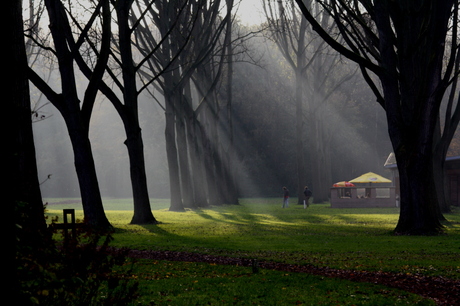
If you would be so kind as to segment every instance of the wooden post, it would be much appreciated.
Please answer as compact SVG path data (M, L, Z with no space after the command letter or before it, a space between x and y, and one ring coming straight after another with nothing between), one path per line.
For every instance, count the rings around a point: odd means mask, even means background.
M76 228L75 223L76 225L75 216L75 210L73 209L63 209L64 225L64 238L66 239L68 238L68 234L67 230L70 228L72 237L74 240L76 237ZM71 217L70 227L68 220L67 215L68 215L72 216Z

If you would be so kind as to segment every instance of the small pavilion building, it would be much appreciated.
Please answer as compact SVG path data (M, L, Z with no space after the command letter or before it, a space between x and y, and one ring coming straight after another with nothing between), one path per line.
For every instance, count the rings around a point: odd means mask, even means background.
M378 207L394 207L398 206L396 197L395 188L392 181L382 176L372 172L369 172L349 181L336 183L331 189L331 208L355 208Z

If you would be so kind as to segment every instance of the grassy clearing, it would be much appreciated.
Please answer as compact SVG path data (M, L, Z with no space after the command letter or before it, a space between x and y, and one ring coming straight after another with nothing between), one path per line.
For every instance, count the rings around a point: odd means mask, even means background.
M280 199L242 199L239 206L226 205L209 209L191 210L182 213L168 211L168 200L152 200L152 209L160 225L130 225L132 205L126 200L105 200L106 214L116 229L112 245L143 250L171 250L250 258L300 264L309 264L341 269L394 272L439 276L460 280L460 217L459 213L446 215L446 235L433 237L393 236L392 231L397 223L399 212L397 208L385 209L333 209L326 205L312 205L307 209L293 203L289 209L282 209ZM238 303L244 300L251 300L258 304L279 304L283 301L306 303L314 305L319 304L316 298L320 297L323 303L380 305L384 304L411 303L419 302L410 297L387 288L326 279L294 273L287 278L282 272L264 271L258 274L248 274L247 268L191 263L150 263L142 261L135 265L135 274L141 281L142 303L146 303L170 300L173 305L192 305L191 301L211 301L213 305L228 304L221 301ZM48 207L50 215L61 215L63 208L80 208L74 204L53 204ZM387 299L387 303L378 302L380 298ZM78 210L77 217L82 218L82 211ZM283 296L283 288L288 288Z
M149 261L144 260L137 263L134 270L135 278L140 281L140 297L137 302L144 305L298 305L435 305L430 301L415 295L399 290L389 289L383 286L345 281L342 281L299 273L288 273L276 271L264 270L254 275L249 268L187 262Z
M167 200L152 200L155 217L162 223L158 225L129 225L133 213L129 210L109 210L105 213L116 229L113 245L143 250L165 250L188 251L219 255L254 258L343 269L416 273L427 275L440 275L456 279L460 278L460 265L458 260L460 253L460 217L459 213L446 215L446 235L433 237L393 236L392 231L398 219L398 209L333 209L326 205L312 205L306 210L300 205L292 205L287 209L282 209L279 199L243 199L238 206L229 205L184 212L169 212ZM128 201L116 200L114 204L109 200L107 207L130 208ZM70 205L49 205L49 214L61 214L61 209ZM82 218L82 212L77 210L77 217Z

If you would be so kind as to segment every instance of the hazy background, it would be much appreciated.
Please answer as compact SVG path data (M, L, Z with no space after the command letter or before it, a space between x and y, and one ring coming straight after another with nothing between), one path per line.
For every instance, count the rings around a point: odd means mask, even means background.
M240 196L279 196L282 186L287 186L296 194L295 149L295 108L293 100L294 84L292 74L273 43L260 35L246 41L253 62L249 61L246 54L237 58L234 66L233 97L235 141L238 159L234 166L238 169ZM349 180L363 173L370 171L389 176L383 165L391 150L384 113L358 73L355 78L342 86L324 106L327 110L324 124L329 134L328 145L331 156L331 186L335 181ZM73 160L73 154L64 121L57 110L37 93L33 93L38 113L47 119L34 122L34 131L40 180L44 197L79 197L79 190ZM131 197L131 189L127 151L124 144L125 134L122 123L110 102L99 95L91 121L90 136L102 194L106 197ZM140 118L145 148L146 164L150 198L169 198L169 185L164 136L164 112L157 102L146 96L140 96ZM314 161L310 159L312 143L309 139L309 127L305 126L305 155L307 166L308 184L314 191L315 179L308 170ZM306 96L305 103L307 113L310 99ZM57 82L52 76L50 83ZM162 98L159 94L157 98L161 102Z

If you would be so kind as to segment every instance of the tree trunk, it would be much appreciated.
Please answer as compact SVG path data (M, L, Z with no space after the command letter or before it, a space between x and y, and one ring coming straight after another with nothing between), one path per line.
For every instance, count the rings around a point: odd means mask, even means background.
M130 166L130 175L133 193L134 213L130 224L153 224L158 223L151 210L150 201L148 192L146 172L145 168L144 147L140 127L133 123L131 127L126 130L127 140L125 141L128 151ZM127 124L125 121L125 127Z
M331 182L330 172L331 174L330 163L330 153L326 144L327 140L323 130L323 124L320 119L324 117L320 105L320 109L315 112L310 121L311 121L311 139L313 150L312 157L313 157L311 165L314 179L312 183L314 188L312 189L314 193L313 198L314 203L321 203L328 201Z
M219 131L219 125L220 119L218 107L218 100L216 92L213 91L210 96L212 102L210 103L212 112L208 113L211 115L207 118L210 120L210 145L212 162L214 166L215 172L215 180L218 188L218 192L216 194L216 201L213 205L220 205L225 203L225 194L227 194L227 189L228 187L225 183L224 176L224 172L222 160L220 152L221 151L221 147Z
M3 162L4 172L3 188L6 192L2 200L4 217L3 224L4 239L3 258L6 268L1 271L6 281L2 290L18 303L30 303L30 298L26 301L20 289L20 279L18 279L18 255L24 256L27 249L32 253L39 249L42 243L46 243L44 234L46 229L43 204L38 177L33 136L28 78L27 77L28 66L24 41L24 29L22 4L22 0L15 0L5 3L6 9L4 13L6 18L4 22L8 25L8 30L4 33L6 64L3 69L4 73L3 84L5 90L4 113L8 114L6 138L3 143L3 153L6 158Z
M450 207L451 203L448 184L444 184L447 182L447 176L445 166L445 162L449 146L456 131L460 120L460 96L458 96L457 88L458 82L458 74L460 70L460 53L458 53L456 58L454 71L455 75L451 86L446 109L446 114L443 127L441 129L441 121L439 116L435 131L434 146L434 159L433 161L435 186L439 203L440 209L442 213L450 213L452 212ZM454 110L454 102L457 98L457 104Z
M74 159L83 205L85 220L91 227L104 230L112 227L106 217L104 211L99 187L89 137L89 112L86 117L82 115L82 110L78 96L74 70L74 58L69 48L69 43L66 38L65 27L69 25L65 15L64 9L59 1L47 0L45 3L49 14L50 22L50 28L56 53L56 57L58 61L61 80L62 94L58 95L53 92L43 81L33 77L34 83L47 97L60 112L65 120L74 152Z
M302 78L301 71L304 62L303 58L304 54L298 55L298 67L301 67L295 69L296 75L296 92L295 96L296 114L296 158L297 180L298 204L303 204L304 197L303 192L304 188L306 184L306 172L304 152L304 135L306 135L305 131L303 107L303 89L302 84L304 79Z
M177 156L176 135L175 128L175 114L174 107L172 99L174 99L171 94L165 93L166 108L165 113L165 118L166 122L165 127L165 133L166 149L169 173L170 187L170 211L184 211L184 207L182 202L181 191L178 157Z
M446 218L441 213L451 213L452 211L450 208L450 200L447 183L445 167L445 162L446 154L438 154L435 151L433 158L433 182L440 211L439 218L442 222Z
M91 146L87 133L78 119L78 114L67 114L63 116L67 125L68 130L73 149L74 155L75 166L80 188L84 213L85 222L93 228L104 229L111 228L111 226L105 215L100 192Z
M144 149L141 131L139 124L138 107L138 96L136 84L136 71L133 63L132 44L131 39L132 31L129 26L129 12L133 1L120 0L115 5L118 20L119 42L123 83L123 96L126 115L122 117L126 132L127 138L125 143L128 149L129 156L131 181L133 193L134 213L131 223L134 224L157 223L151 211L150 201L148 192L145 166Z
M391 120L391 116L389 116L389 124L390 138L392 142L398 167L400 183L400 217L394 232L401 234L434 234L439 232L443 228L439 220L443 217L439 210L438 200L435 189L432 146L434 126L436 119L432 118L427 118L420 120L414 118L410 125L405 126L401 126L401 122ZM430 101L425 101L425 104L429 105ZM395 121L397 126L394 125Z
M7 48L6 57L12 60L4 71L16 71L11 76L4 79L9 99L6 112L14 119L8 122L12 131L9 135L6 146L7 152L7 160L6 165L10 165L12 178L5 181L11 184L11 189L7 186L8 193L12 195L11 202L6 205L10 212L9 216L14 215L14 210L20 201L24 204L29 212L27 222L21 225L26 232L39 235L46 227L42 198L39 184L32 127L29 85L27 75L27 57L24 43L22 9L22 1L13 1L8 2L6 15L10 18L13 30L6 33ZM14 229L15 224L11 233L12 238ZM12 218L7 219L18 222Z
M422 112L428 115L421 118L412 118L406 126L402 121L394 120L397 114L392 114L392 110L387 110L387 116L389 119L389 132L398 166L400 182L400 217L395 232L402 234L432 234L437 233L443 228L439 220L443 217L440 211L434 182L433 145L433 133L437 118L433 118L433 114L426 111ZM428 107L434 103L431 99L420 102ZM391 93L384 98L389 106Z
M204 207L208 206L206 188L203 154L202 145L197 129L199 129L199 123L197 119L196 114L192 107L191 103L184 104L185 120L187 135L188 150L190 157L190 169L191 173L190 177L192 186L193 202L193 207ZM192 96L190 82L187 82L185 89L185 95L186 101L192 101Z
M213 155L212 150L213 150L212 146L213 146L207 133L207 130L209 130L209 125L207 121L207 116L202 120L206 122L206 124L200 126L200 130L204 153L204 164L205 170L208 200L209 205L215 205L222 204L219 202L218 189L218 185L216 179L216 173L214 167Z
M203 148L203 144L197 131L199 128L199 124L196 118L194 117L187 120L188 141L191 144L190 149L190 154L191 166L193 177L194 200L196 207L205 207L209 206L207 197L204 165Z
M382 82L389 132L396 158L400 177L401 199L400 218L394 232L402 234L432 234L441 231L440 214L434 183L433 145L438 116L445 85L441 79L441 73L443 65L444 45L452 3L445 2L420 3L404 6L397 3L390 4L382 2L376 5L376 25L379 30L381 65L384 71L380 77ZM395 53L395 44L399 52ZM396 22L395 28L391 22ZM396 29L396 35L392 32Z
M225 41L227 52L227 63L228 67L227 74L227 119L229 143L228 150L225 155L225 165L228 174L227 179L229 187L228 190L228 196L227 203L232 204L239 204L238 197L238 190L236 182L237 174L237 168L234 162L236 160L236 156L234 144L233 117L233 111L232 107L233 101L233 55L232 34L233 18L228 18L226 32ZM231 17L231 11L234 4L234 0L226 0L227 10L227 15Z
M195 206L193 199L192 177L190 173L189 154L189 149L186 136L186 130L185 119L183 115L182 103L186 103L183 96L179 95L180 101L176 102L179 107L177 111L178 115L176 117L176 126L178 153L179 167L181 183L181 191L183 206L187 208L191 208Z
M400 197L401 205L400 216L395 231L398 234L408 234L412 235L429 234L437 234L442 228L439 217L436 193L434 188L433 179L433 170L430 153L425 156L413 154L415 152L404 152L402 151L395 153L397 161L400 180Z

